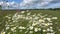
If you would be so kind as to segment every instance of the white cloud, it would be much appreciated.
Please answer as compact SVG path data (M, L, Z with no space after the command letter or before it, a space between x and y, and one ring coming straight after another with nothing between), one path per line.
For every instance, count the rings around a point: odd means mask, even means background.
M7 2L3 3L3 6L2 4L3 9L15 9L19 8L19 4L13 1L11 2ZM9 6L9 7L8 8L8 6Z
M1 5L4 3L1 1L0 4Z
M40 8L47 6L48 4L54 1L58 1L56 0L24 0L20 3L14 2L15 1L5 3L9 6L15 7L21 9L29 9ZM0 4L2 4L1 1Z
M15 4L17 2L12 1L11 4Z
M8 2L6 3L9 7L9 5L13 5L17 3L13 1L12 2Z
M34 8L44 6L48 4L52 1L54 0L22 0L24 1L20 3L20 6L23 7L27 8L29 6L30 9L32 7L36 5L36 7ZM31 6L31 7L30 7L30 6Z

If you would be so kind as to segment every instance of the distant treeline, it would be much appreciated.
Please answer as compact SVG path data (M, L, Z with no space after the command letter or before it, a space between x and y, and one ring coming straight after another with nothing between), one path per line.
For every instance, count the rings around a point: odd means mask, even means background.
M60 10L60 8L53 8L43 9L45 8L41 9L35 9L37 8L33 9L6 9L9 10ZM3 7L2 6L0 4L0 10L5 10L1 8Z
M48 9L20 9L21 10L60 10L60 8L50 8ZM19 9L18 9L18 10L19 10Z
M60 10L60 8L49 8L49 10Z

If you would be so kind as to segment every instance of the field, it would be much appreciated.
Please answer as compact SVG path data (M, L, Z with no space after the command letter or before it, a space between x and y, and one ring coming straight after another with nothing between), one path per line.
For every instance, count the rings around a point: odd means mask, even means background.
M24 10L20 11L10 10L0 10L0 33L3 34L60 34L60 10Z

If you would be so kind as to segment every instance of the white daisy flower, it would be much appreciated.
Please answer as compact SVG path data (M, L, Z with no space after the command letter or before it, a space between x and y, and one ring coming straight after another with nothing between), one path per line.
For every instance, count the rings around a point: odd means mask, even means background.
M34 17L35 20L39 19L39 17Z
M22 29L26 29L26 27L22 27Z
M8 17L8 19L11 19L11 17Z
M53 25L53 23L49 23L49 25Z
M51 30L53 27L50 27Z
M30 26L29 29L32 30L33 30L33 26Z
M28 31L25 31L26 34Z
M53 32L52 28L50 31Z
M57 30L60 31L60 29Z
M28 32L32 34L34 32L32 31Z
M32 17L35 17L37 15L32 15Z
M22 16L18 15L18 19L19 18Z
M21 13L25 13L25 11L21 11Z
M10 34L10 32L7 33Z
M48 33L46 34L50 34L52 33Z
M10 16L5 16L7 18Z
M27 29L24 27L20 26L19 29Z
M46 32L46 30L43 30L43 32Z
M29 12L29 10L25 11L28 12Z
M11 27L6 27L6 31L7 30Z
M37 24L37 23L33 23L32 26L38 25Z
M12 30L10 31L13 31L17 28L15 27L14 27L10 29Z
M22 29L22 26L20 26L19 29Z
M34 31L37 32L38 30L38 28L34 28Z
M47 23L43 25L48 26L49 26Z
M51 21L51 18L45 18L49 21Z
M24 19L29 20L29 18L27 17Z
M39 22L46 22L42 19L39 19Z
M59 19L56 17L52 17L52 19Z
M47 30L48 31L50 31L49 27Z
M26 14L28 15L32 14L30 13L30 12Z
M55 32L54 32L50 34L55 34Z
M1 32L1 34L5 34L5 32Z

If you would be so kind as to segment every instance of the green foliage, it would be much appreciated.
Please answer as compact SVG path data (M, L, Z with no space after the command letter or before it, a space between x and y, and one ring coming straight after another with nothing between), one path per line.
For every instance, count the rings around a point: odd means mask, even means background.
M1 4L0 6L0 10L2 8Z
M59 28L60 27L60 17L59 14L60 14L60 10L56 10L56 11L55 10L29 10L31 12L31 14L33 14L36 13L37 15L38 13L43 13L44 16L45 14L52 15L52 16L55 16L58 17L58 20L55 20L54 23L53 27L54 27L54 31L56 31L56 34L60 34L60 31L58 31L57 26ZM5 22L7 19L4 19L4 18L6 15L10 15L13 16L17 12L13 10L13 11L12 10L10 11L10 10L7 11L7 10L6 11L4 10L4 11L0 11L0 33L5 28L5 25L6 23ZM17 32L15 33L14 34L19 34L18 31L20 30L16 29L17 30ZM24 26L27 22L24 20ZM9 29L7 33L10 33L10 30ZM38 34L38 32L33 34ZM45 34L45 33L41 32L42 34ZM20 34L24 34L24 33L20 33ZM57 24L55 22L57 22ZM11 34L13 34L13 33L11 33ZM28 32L27 34L29 34ZM23 14L26 15L26 14ZM23 20L20 20L23 21ZM24 32L25 30L23 31ZM57 21L58 21L58 22ZM18 23L17 23L18 24ZM11 31L12 32L12 31Z

